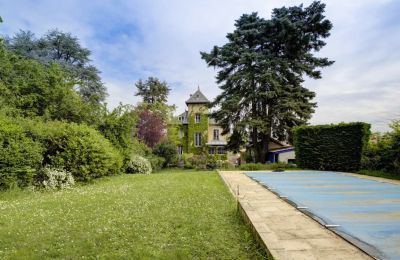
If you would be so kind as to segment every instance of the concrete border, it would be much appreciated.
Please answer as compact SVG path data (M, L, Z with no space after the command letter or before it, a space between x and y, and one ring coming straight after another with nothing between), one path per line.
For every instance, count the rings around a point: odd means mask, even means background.
M238 209L243 216L246 222L250 224L257 240L266 248L267 254L278 260L281 259L349 259L372 259L371 257L330 230L324 227L311 218L295 208L286 202L281 198L250 178L241 171L217 171L231 193L237 199L238 205Z

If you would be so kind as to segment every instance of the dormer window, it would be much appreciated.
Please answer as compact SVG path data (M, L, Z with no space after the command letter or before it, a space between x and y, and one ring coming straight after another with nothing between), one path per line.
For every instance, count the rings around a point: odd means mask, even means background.
M202 116L198 113L196 113L195 116L195 123L200 123L201 117Z

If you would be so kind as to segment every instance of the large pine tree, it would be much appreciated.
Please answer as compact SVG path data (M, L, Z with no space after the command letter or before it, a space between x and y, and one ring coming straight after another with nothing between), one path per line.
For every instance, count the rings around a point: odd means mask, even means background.
M257 13L242 15L235 23L235 30L227 35L228 42L221 47L215 46L210 53L201 52L202 59L206 61L208 65L218 69L217 82L222 92L211 104L219 108L211 115L224 126L224 133L228 133L233 126L233 134L229 140L228 147L236 151L246 138L251 142L255 162L265 162L269 142L272 137L281 140L288 140L290 136L290 131L293 126L304 124L310 119L316 105L312 100L316 94L302 86L305 76L316 79L322 78L319 68L328 66L334 63L326 58L315 57L315 53L325 45L324 38L328 37L333 24L323 16L325 5L319 2L314 2L309 6L305 8L301 5L288 8L284 7L273 10L271 19L260 18Z

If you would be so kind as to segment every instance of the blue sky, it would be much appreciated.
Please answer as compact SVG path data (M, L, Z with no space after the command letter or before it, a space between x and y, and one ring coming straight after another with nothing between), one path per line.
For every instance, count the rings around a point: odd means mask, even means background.
M0 14L5 22L0 27L0 33L4 35L12 35L20 29L33 31L38 36L50 29L56 28L76 35L84 46L92 50L92 61L102 72L102 77L109 91L108 103L112 108L120 102L134 104L139 100L134 95L134 83L140 78L155 76L167 81L171 87L170 103L176 104L179 112L185 109L185 100L199 86L210 99L220 93L214 78L216 72L200 59L199 51L209 51L213 46L225 43L225 35L233 30L234 19L239 18L241 14L256 11L263 17L269 17L273 7L303 4L307 5L312 1L252 0L179 0L116 1L106 0L95 1L69 0L62 1L48 0L0 0ZM318 54L336 61L334 65L323 70L323 80L306 80L305 86L316 92L318 107L311 121L312 124L358 121L370 122L375 130L385 131L390 120L400 117L400 15L400 1L380 0L327 0L326 17L332 21L334 28L325 48Z

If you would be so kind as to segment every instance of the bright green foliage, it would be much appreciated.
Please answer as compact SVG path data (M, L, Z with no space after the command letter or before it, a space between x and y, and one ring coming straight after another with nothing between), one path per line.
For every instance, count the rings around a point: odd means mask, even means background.
M164 163L164 167L174 165L172 164L176 164L177 156L177 149L176 145L171 142L167 141L164 141L155 146L153 150L153 153L158 156L164 158L165 162Z
M209 125L208 116L207 114L201 114L200 121L199 123L195 123L195 114L188 114L187 135L185 132L185 138L187 143L187 147L188 151L184 151L186 152L200 155L201 154L206 154L208 149L206 145L206 143L208 139L208 129ZM201 145L199 146L195 146L195 133L201 133ZM186 126L185 124L184 127Z
M78 38L73 36L69 33L65 33L56 29L50 31L38 39L36 39L34 34L29 31L21 31L7 41L7 47L11 50L23 56L37 61L46 65L53 63L59 64L68 75L70 82L74 85L78 85L80 95L86 102L97 103L104 101L107 94L106 89L100 78L98 69L90 64L90 51L80 45Z
M174 117L169 120L167 127L167 140L172 143L176 146L181 145L181 139L179 136L179 132L182 127L183 129L183 125L178 122L177 118Z
M72 122L91 122L95 117L95 106L83 102L77 93L73 88L73 84L67 80L66 76L61 67L55 64L51 64L47 66L41 64L36 61L19 56L7 50L0 44L0 102L3 108L8 107L13 114L18 114L26 117L39 116L47 119L56 120L66 120Z
M43 143L45 148L44 157L44 165L48 165L57 168L62 168L71 173L77 181L86 181L103 176L117 174L121 172L122 162L122 155L114 148L110 142L97 131L85 125L81 125L73 123L51 122L45 123L30 121L26 121L24 126L29 135L33 136L37 140Z
M266 259L253 237L251 231L244 223L237 211L237 204L224 185L217 173L169 170L155 175L121 175L96 181L93 185L78 186L72 190L64 190L56 193L48 192L39 192L23 194L19 193L18 197L5 195L0 197L1 212L0 217L1 228L0 237L0 259L128 259Z
M149 160L141 156L137 155L132 155L130 161L129 161L126 169L126 173L130 174L133 173L146 174L150 174L152 171L151 162L150 164Z
M375 133L374 140L369 142L368 147L364 153L363 160L363 168L366 169L376 171L384 171L388 173L398 174L400 179L400 121L394 121L391 125L392 130L382 135Z
M39 143L34 141L26 135L20 126L12 122L12 120L0 114L0 190L8 189L12 187L25 187L30 185L32 181L32 177L39 168L43 159L42 154L43 147Z
M239 150L243 139L250 137L253 141L252 146L257 162L265 162L268 151L268 144L271 137L281 140L290 140L292 127L305 124L310 118L314 111L315 103L311 102L316 94L302 86L305 76L315 79L321 78L320 68L328 66L334 63L326 58L321 58L314 56L325 44L324 39L328 37L332 26L331 22L323 16L325 5L317 1L312 3L307 7L299 6L278 8L273 10L271 18L267 19L262 18L256 13L242 15L235 23L235 30L227 35L228 43L220 47L216 46L208 53L201 52L202 57L210 67L218 68L217 81L222 92L214 101L212 105L219 108L212 115L224 128L223 134L229 133L233 125L234 137L242 137L230 139L228 147L233 150Z
M239 168L241 170L253 171L258 170L269 170L292 169L297 169L296 165L292 164L282 163L283 162L280 162L276 163L265 164L255 163L249 163L241 165Z
M124 165L128 162L135 149L134 136L136 132L137 115L133 112L133 107L128 105L123 105L121 104L112 111L110 112L106 112L101 119L101 121L97 127L98 130L120 151L124 158Z
M359 170L361 165L362 154L367 145L370 132L370 125L362 122L356 122L354 123L343 123L336 125L302 126L294 129L294 143L296 155L296 162L299 167L306 169L325 170L344 171L355 172Z

